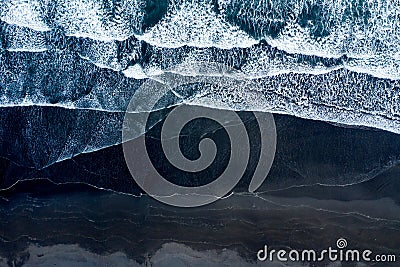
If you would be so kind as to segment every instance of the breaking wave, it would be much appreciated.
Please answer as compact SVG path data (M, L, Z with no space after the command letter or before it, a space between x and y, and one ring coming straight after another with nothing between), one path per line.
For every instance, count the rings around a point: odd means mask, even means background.
M0 106L48 105L76 109L88 109L123 112L136 89L148 78L162 81L164 76L172 73L178 77L202 75L206 77L226 75L223 70L213 69L214 63L221 63L238 71L228 75L235 83L225 81L230 87L229 95L235 95L229 107L239 110L258 110L295 115L299 117L352 125L367 126L399 133L400 97L400 4L395 1L373 0L368 1L346 0L333 2L326 0L303 0L281 1L253 0L185 1L117 0L101 1L97 0L17 1L6 0L0 4L1 36L0 71ZM221 108L215 88L210 88L209 95L213 95L212 107ZM199 62L210 64L207 70L197 68ZM192 104L205 105L201 99L195 98ZM242 85L249 83L252 88L245 92Z

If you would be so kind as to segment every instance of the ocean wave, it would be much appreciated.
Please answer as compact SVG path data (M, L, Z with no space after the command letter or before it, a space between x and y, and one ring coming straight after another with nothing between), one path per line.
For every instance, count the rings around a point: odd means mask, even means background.
M249 53L240 55L242 50L228 51L232 54L220 54L204 50L186 50L182 48L183 57L174 57L176 50L170 49L170 55L164 50L145 51L145 60L134 65L136 69L130 68L122 73L96 66L76 54L66 50L41 53L9 52L0 54L0 70L3 74L0 78L0 106L39 105L55 105L73 109L91 109L124 112L132 96L144 81L126 77L125 75L140 78L146 76L161 82L174 74L176 79L184 79L188 77L200 75L204 80L211 79L221 83L221 88L210 87L208 93L209 99L194 98L191 104L206 105L215 108L226 108L226 104L233 110L254 110L288 114L303 118L320 120L351 125L367 126L400 133L400 80L383 79L341 68L336 61L327 61L314 57L308 57L303 63L303 70L311 69L316 70L320 69L318 75L305 72L293 73L284 73L285 68L275 70L276 75L268 76L260 75L259 65L239 59L250 59ZM219 68L214 69L212 60L223 61L232 57L231 65L238 65L239 70L227 77L220 77L225 75ZM269 58L264 58L267 62L266 67L278 65L274 62L285 62L287 57L280 58L279 54L275 54L276 60L268 63ZM211 55L210 61L201 64L202 68L197 68L198 54L204 59ZM236 97L223 99L227 103L221 106L220 95L228 94ZM292 58L292 62L301 61L302 57ZM256 70L254 77L250 75L252 70ZM176 63L168 59L174 58ZM209 68L203 69L208 64ZM245 71L240 71L241 66ZM94 57L97 60L103 59Z
M2 33L6 41L5 49L13 51L42 52L57 47L57 40L72 36L78 40L87 39L86 44L80 44L85 49L80 55L101 67L121 71L127 69L131 61L134 66L143 53L136 51L136 55L126 53L121 55L116 47L138 48L144 46L158 47L166 53L163 57L174 62L176 57L182 57L182 50L192 49L191 56L198 50L205 49L220 54L227 54L226 50L242 49L244 54L251 54L250 63L240 63L256 67L258 69L244 68L250 76L259 77L293 72L319 74L342 68L383 78L398 80L400 76L400 4L392 1L374 0L365 3L354 0L349 0L332 3L328 1L279 1L273 4L268 1L257 0L247 1L163 1L155 8L151 2L129 1L110 2L106 4L95 0L85 0L44 2L32 1L6 1L0 5L1 14L0 18L4 23ZM308 56L327 60L337 60L337 66L326 66L322 64L313 64L299 58ZM282 58L277 57L267 48L264 43L282 53ZM19 13L28 14L23 17Z
M137 36L138 39L143 40L152 45L163 47L174 48L183 46L206 47L216 47L224 49L230 49L234 47L248 47L257 43L257 40L253 39L245 32L225 21L223 17L217 15L212 6L202 1L185 1L180 5L173 5L165 17L153 27L146 31L143 35Z
M333 2L328 0L297 0L272 2L265 0L221 0L217 1L205 0L198 1L168 0L161 1L156 5L150 0L98 1L100 0L48 1L31 0L27 1L13 1L7 0L0 4L1 20L7 23L29 28L39 31L48 31L52 29L60 29L68 35L106 41L127 39L132 36L158 46L174 48L182 46L209 47L216 47L227 49L234 47L248 47L264 39L271 45L286 52L336 58L346 55L353 58L399 57L398 45L400 38L400 5L397 1L383 0L371 0L367 1L347 0Z
M21 0L14 1L8 0L0 3L0 19L9 24L30 28L39 31L49 31L52 29L57 29L62 30L67 36L84 37L99 40L107 41L118 40L124 40L131 36L136 32L140 32L143 21L144 11L144 2L139 0L110 1L88 0L67 0L47 1L31 0L27 1Z
M238 1L165 1L151 13L151 1L143 2L138 1L102 2L91 0L83 0L46 2L32 1L7 1L0 4L2 24L0 62L0 106L54 105L72 109L91 109L115 112L123 112L134 93L146 79L162 80L170 74L175 74L181 78L201 75L205 77L221 76L220 69L213 69L214 64L222 64L237 71L231 75L232 82L227 83L237 98L248 99L230 103L231 109L244 110L257 110L294 115L300 117L350 125L368 126L399 133L399 106L400 54L398 50L398 5L394 2L373 0L363 3L348 0L333 3L322 1L285 1L272 4L268 1L248 1L246 5ZM256 96L252 101L242 91L243 85L250 83L253 90L247 94ZM220 108L218 96L214 94L213 107ZM198 69L199 62L204 66L210 66L208 70ZM204 105L204 100L196 99L193 104ZM17 12L30 14L24 19Z

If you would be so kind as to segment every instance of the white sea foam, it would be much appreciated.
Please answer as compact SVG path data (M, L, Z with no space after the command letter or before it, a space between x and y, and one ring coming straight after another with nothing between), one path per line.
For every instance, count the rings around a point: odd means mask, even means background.
M139 31L142 21L143 13L142 8L143 4L141 0L128 1L130 0L119 1L106 8L102 1L94 0L58 0L56 3L56 12L54 20L54 24L65 31L67 35L79 37L85 37L97 40L107 41L118 40L124 40L133 35L134 31Z
M143 79L148 78L148 77L143 70L143 68L138 64L134 64L136 65L130 66L125 70L124 69L123 74L127 77L137 79Z
M140 0L125 0L116 2L112 1L107 2L109 5L102 1L98 0L57 0L53 1L25 0L7 0L0 4L1 15L0 19L6 23L30 28L37 31L49 31L52 29L60 29L70 36L83 37L106 41L119 40L124 40L136 33L140 33L144 13L143 12L144 2Z
M34 30L39 31L49 31L50 28L46 21L45 12L46 6L43 4L44 2L37 0L3 0L0 4L0 20L1 20L7 23L24 27L28 27Z
M205 1L186 1L179 5L171 7L166 17L153 27L137 38L151 44L156 46L173 48L180 47L185 45L199 47L216 47L224 49L229 49L235 47L248 47L258 42L236 26L231 25L225 21L223 17L217 15L212 9L211 5L203 3Z

